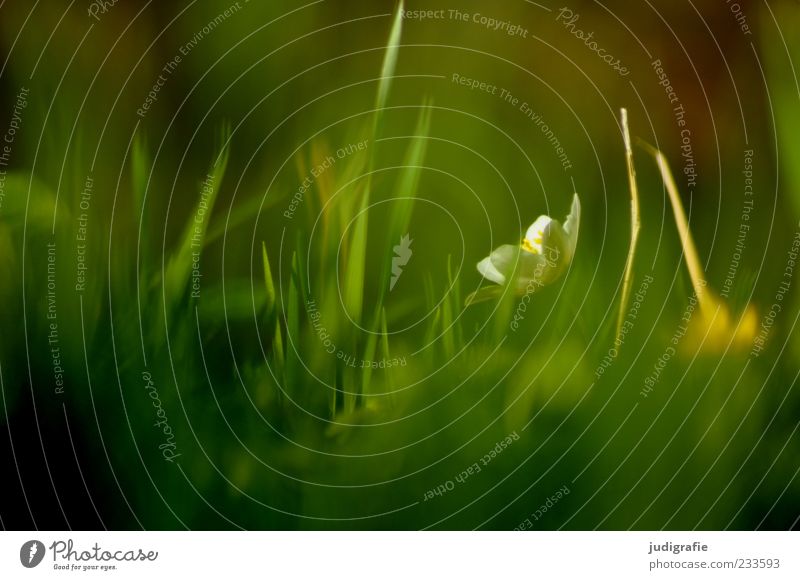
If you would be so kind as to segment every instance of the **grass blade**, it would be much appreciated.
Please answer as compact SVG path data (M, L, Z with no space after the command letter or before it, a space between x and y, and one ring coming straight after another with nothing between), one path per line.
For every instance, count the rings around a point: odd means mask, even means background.
M454 276L452 269L452 255L448 254L448 276L450 291L450 299L452 306L453 312L457 321L453 328L456 344L459 349L463 343L463 338L460 314L463 307L462 297L460 281L460 277Z
M278 374L282 371L284 364L284 353L280 322L280 318L277 315L276 307L277 299L267 251L266 244L262 241L262 258L265 282L265 300L266 322L267 328L274 328L272 334L271 351Z
M263 213L277 205L279 201L287 200L277 195L272 195L265 199L254 197L244 201L235 207L231 209L226 220L220 220L207 230L204 239L204 245L208 246L215 241L221 238L227 233L230 240L231 232L239 227L243 224L249 221L255 222L255 218L259 212Z
M271 348L273 359L276 369L276 374L282 373L285 366L285 358L281 328L279 319L277 317L274 322L275 327L274 330Z
M782 23L784 31L800 30L800 13L796 7L787 3L765 7L763 17L763 32L761 36L766 71L769 83L770 100L775 112L774 130L777 135L779 152L783 159L779 168L786 176L788 185L785 189L796 213L800 213L800 149L796 140L800 132L800 84L796 70L797 64L800 60L800 36L795 33L784 33L776 34L775 20Z
M456 343L454 323L454 312L452 292L451 294L444 297L442 313L443 343L445 355L449 361L454 355L456 348ZM452 271L450 261L450 256L448 256L448 263L447 267L448 279L448 290L453 286ZM458 308L460 305L456 303Z
M134 211L137 219L141 217L141 213L143 209L146 192L148 176L148 168L150 164L149 157L147 153L147 146L140 132L135 138L131 155L131 169L132 185L134 196Z
M345 278L343 282L344 297L344 303L348 313L355 323L360 324L362 316L364 283L368 226L368 210L369 196L366 192L362 197L361 202L358 207L358 216L355 220L350 240L347 262L342 269L345 274Z
M391 29L386 51L384 57L376 100L376 108L378 112L374 121L377 127L380 117L380 112L385 106L391 86L392 78L395 72L402 31L404 5L403 0L400 0L397 7Z
M380 314L391 278L391 267L394 254L394 247L402 237L409 234L409 228L422 171L422 165L427 152L427 138L430 132L431 116L431 109L426 105L423 109L417 121L412 141L407 150L403 162L403 170L394 192L393 210L388 229L385 243L386 255L380 277L380 283L376 300L376 306L370 328L377 329L379 324Z
M346 276L344 284L344 302L348 312L355 322L360 324L362 317L364 280L368 225L368 209L371 190L371 178L368 176L366 189L357 207L357 213L347 257ZM373 142L379 133L382 110L385 106L391 86L391 78L394 74L402 31L403 2L401 0L396 11L389 37L381 71L381 77L376 98L376 110L373 127ZM374 146L370 154L370 170L374 165Z
M284 378L284 392L290 395L297 380L297 375L300 365L297 349L301 343L300 328L300 312L299 299L300 291L298 286L297 265L298 264L296 254L293 254L292 261L292 269L290 280L288 295L287 322L287 335L290 343L285 355Z
M207 178L201 188L201 195L192 214L188 218L182 234L180 238L181 242L179 248L172 256L167 265L164 277L165 293L168 300L178 301L182 299L187 288L192 267L194 252L201 253L206 230L212 214L215 201L226 170L229 154L227 145L217 157ZM197 223L196 216L201 215L201 209L204 219ZM227 138L223 138L223 142L227 142Z
M640 221L639 198L628 121L627 109L621 108L621 120L630 194L631 198L631 236L624 274L623 285L616 330L616 338L620 338L631 292L633 280L633 271L636 248L640 230Z
M391 359L388 336L388 328L385 307L381 313L381 349L383 357L388 363ZM385 388L387 393L394 393L394 387L392 379L392 372L385 372Z
M266 308L267 318L270 322L274 314L276 301L276 294L268 256L266 246L266 245L262 240L262 258L265 282Z
M372 367L371 364L375 359L377 348L377 333L370 333L367 339L363 359L365 361L361 379L361 394L368 394L373 392L371 388Z
M705 290L706 284L702 267L680 196L672 173L667 160L661 151L646 143L641 141L643 147L654 156L670 199L686 262L695 294L705 315L712 315L715 309L713 301Z

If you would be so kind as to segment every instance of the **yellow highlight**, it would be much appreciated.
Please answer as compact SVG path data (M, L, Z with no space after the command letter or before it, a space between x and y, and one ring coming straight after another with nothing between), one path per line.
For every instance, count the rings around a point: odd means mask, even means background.
M752 305L748 305L737 322L730 309L715 296L706 296L705 308L702 301L700 315L697 320L692 321L683 349L686 354L693 354L699 346L706 351L719 352L727 350L738 352L752 348L754 338L758 330L758 315L756 310Z
M533 254L540 254L539 248L541 247L542 243L543 236L543 232L539 231L534 239L532 243L527 237L522 239L521 247L526 251ZM536 243L536 246L532 245Z
M719 352L730 348L734 350L745 350L751 347L758 328L758 316L754 307L748 304L738 321L733 316L727 305L709 289L707 289L701 264L691 233L686 215L671 171L665 156L656 148L642 142L642 144L655 158L670 199L687 266L700 306L700 315L697 320L692 321L685 346L688 353L701 345L704 350Z

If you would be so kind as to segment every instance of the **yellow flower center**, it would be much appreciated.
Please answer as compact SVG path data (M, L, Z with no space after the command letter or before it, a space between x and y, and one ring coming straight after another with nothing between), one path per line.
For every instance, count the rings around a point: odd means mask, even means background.
M547 229L553 220L549 217L545 215L540 215L528 229L521 243L521 248L526 251L533 254L543 254L543 240Z
M532 240L526 237L522 239L521 247L526 251L533 254L540 254L542 245L543 232L539 230Z

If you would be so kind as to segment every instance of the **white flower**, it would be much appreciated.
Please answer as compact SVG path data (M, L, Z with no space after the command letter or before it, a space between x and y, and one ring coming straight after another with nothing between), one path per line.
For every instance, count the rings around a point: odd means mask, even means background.
M577 194L574 194L570 213L562 226L559 222L545 215L539 216L530 227L519 245L502 245L477 264L478 271L488 280L502 286L513 283L513 291L517 294L531 293L559 278L568 268L574 255L577 241L580 219L580 202ZM489 287L480 290L467 298L467 305L497 296L499 288Z
M523 240L521 245L523 249L531 253L538 254L543 254L543 248L542 244L546 228L554 221L548 216L542 215L529 227Z

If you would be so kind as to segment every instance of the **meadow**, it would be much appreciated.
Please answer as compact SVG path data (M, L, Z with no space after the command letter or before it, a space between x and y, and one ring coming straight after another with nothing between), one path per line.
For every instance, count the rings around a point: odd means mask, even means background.
M0 265L0 383L6 439L1 449L9 491L0 506L3 527L145 529L790 529L800 517L797 264L800 251L800 90L794 63L800 62L800 12L794 2L699 3L603 7L579 0L567 8L519 1L427 7L389 2L299 5L283 1L259 3L69 7L56 2L0 4Z

